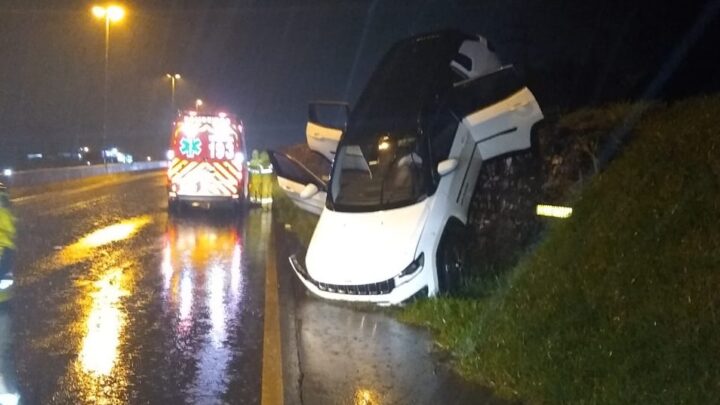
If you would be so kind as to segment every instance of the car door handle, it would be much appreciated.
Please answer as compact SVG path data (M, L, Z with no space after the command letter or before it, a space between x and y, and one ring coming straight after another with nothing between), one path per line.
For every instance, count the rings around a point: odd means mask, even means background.
M527 107L530 103L529 101L524 101L526 102L519 102L513 105L510 110L513 111L515 111L519 109L523 109Z

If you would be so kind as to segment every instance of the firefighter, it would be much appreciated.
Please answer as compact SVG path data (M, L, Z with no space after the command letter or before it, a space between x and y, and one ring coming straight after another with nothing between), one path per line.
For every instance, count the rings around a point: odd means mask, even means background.
M262 167L259 154L257 150L253 150L250 161L248 163L248 171L250 179L249 188L250 202L254 204L261 203L261 192L262 184L261 173Z
M269 207L272 203L272 199L273 169L268 153L264 151L260 153L261 175L262 181L261 202L264 207Z
M0 182L0 279L11 273L13 261L15 253L15 239L16 233L15 218L10 210L10 200L7 188Z

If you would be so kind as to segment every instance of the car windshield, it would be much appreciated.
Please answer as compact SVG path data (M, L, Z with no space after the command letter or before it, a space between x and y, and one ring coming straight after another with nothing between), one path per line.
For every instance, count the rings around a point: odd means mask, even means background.
M330 206L337 211L369 211L396 208L420 201L428 194L428 187L430 183L430 161L420 127L421 117L428 104L434 102L442 92L451 87L452 77L449 62L465 37L460 35L438 36L431 35L417 40L405 41L395 46L381 62L353 111L348 124L348 130L337 152L330 193Z
M342 145L338 152L332 180L331 202L334 209L340 211L371 211L396 208L420 201L427 195L426 157L423 152L424 148L420 139L415 135L391 135L387 134L370 139L364 143Z

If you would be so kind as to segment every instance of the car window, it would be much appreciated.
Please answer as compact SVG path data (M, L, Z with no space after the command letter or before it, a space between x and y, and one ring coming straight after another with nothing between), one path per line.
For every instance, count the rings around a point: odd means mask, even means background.
M315 184L319 189L324 190L325 186L324 182L312 175L302 164L279 152L273 152L271 154L274 166L279 176L301 184Z

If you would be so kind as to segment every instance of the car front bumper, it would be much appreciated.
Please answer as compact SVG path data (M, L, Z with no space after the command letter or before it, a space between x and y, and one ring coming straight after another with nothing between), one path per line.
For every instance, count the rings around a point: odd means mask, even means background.
M399 285L394 278L373 283L358 285L341 285L324 283L312 278L297 255L291 255L288 259L295 273L302 283L314 294L322 298L333 300L373 303L384 306L400 304L410 299L423 294L427 298L427 283L422 276L423 269L412 279Z

